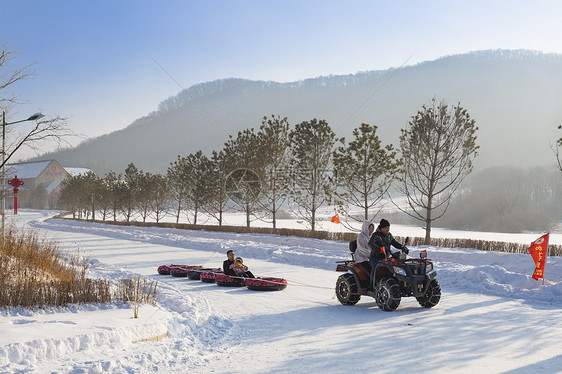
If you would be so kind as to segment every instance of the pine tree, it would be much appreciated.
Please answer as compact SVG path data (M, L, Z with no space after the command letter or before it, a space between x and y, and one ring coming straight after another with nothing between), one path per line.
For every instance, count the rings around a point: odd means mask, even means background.
M264 116L258 135L259 149L264 169L263 198L263 204L261 204L265 211L271 214L273 228L276 228L276 215L282 205L286 200L287 196L287 190L289 183L288 173L290 157L290 151L289 124L287 118L281 118L273 115L269 118Z
M337 148L334 154L334 167L338 182L339 190L336 191L336 196L349 206L361 208L363 212L363 219L372 221L380 209L373 214L369 210L379 204L388 190L398 171L399 163L396 158L396 152L391 144L383 147L376 132L377 127L362 122L361 127L353 130L353 139L346 147L344 138L340 139L343 145ZM361 220L350 215L357 220Z
M130 163L125 170L124 177L124 183L120 184L119 193L121 203L121 209L126 220L126 222L130 222L134 215L138 204L138 196L140 192L139 179L140 172L134 163Z
M225 179L226 187L226 191L230 200L243 209L246 215L246 221L247 227L250 227L251 215L255 213L255 209L261 197L262 187L264 176L264 167L263 160L259 151L259 144L257 135L252 128L239 132L236 138L231 137L226 143L222 151L227 167L228 174Z
M122 174L117 174L113 171L108 172L104 179L104 183L108 191L108 198L109 200L108 204L111 211L113 217L113 221L117 221L117 213L121 210L121 206L122 202L119 197L119 192L122 182Z
M292 175L291 196L294 202L299 208L293 212L310 225L312 231L316 230L316 214L319 208L331 198L333 190L330 174L331 158L335 141L335 134L325 120L312 119L296 125L294 130L290 133L292 157L291 163Z
M151 196L153 189L151 185L152 174L148 172L144 172L141 170L139 170L136 181L137 188L138 186L136 197L138 209L143 222L145 222L148 217L150 212Z
M170 203L171 198L166 179L163 175L159 174L148 175L149 191L150 189L149 202L150 212L149 216L153 217L157 223L168 214L168 210Z
M179 223L180 215L186 204L189 185L189 176L186 163L187 159L178 155L176 161L170 164L167 170L168 187L172 198L176 205L176 223Z
M91 171L88 171L87 173L81 176L81 185L82 183L81 193L84 200L90 202L90 211L92 215L92 220L96 219L95 213L98 208L98 204L102 202L105 187L101 178Z
M226 164L224 152L222 150L219 152L213 150L210 162L210 168L207 170L206 175L207 184L205 190L205 203L202 207L203 211L218 221L219 226L222 226L223 222L223 213L228 197L226 190L225 176L226 174Z
M59 208L65 209L71 212L75 220L82 209L81 204L81 179L79 175L77 176L73 176L63 181L60 194L58 200L57 204Z
M210 174L213 168L213 164L211 160L202 153L202 151L199 151L194 154L190 154L185 160L186 171L185 175L187 179L186 181L187 189L186 200L189 207L193 212L194 219L193 223L197 225L198 216L200 212L209 202L210 198L208 185Z

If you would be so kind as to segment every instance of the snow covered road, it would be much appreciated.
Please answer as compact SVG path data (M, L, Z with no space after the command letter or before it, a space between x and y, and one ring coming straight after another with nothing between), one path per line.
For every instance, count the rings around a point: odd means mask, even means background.
M73 333L53 332L52 345L60 348L53 355L39 354L47 339L37 327L35 335L27 326L46 318L44 312L30 313L25 317L33 323L19 323L24 337L12 342L8 334L0 334L0 372L116 372L276 373L315 372L339 373L358 371L384 373L407 372L562 373L562 260L552 257L547 264L549 284L541 287L532 278L532 261L524 255L464 250L428 248L429 256L434 259L443 291L441 302L433 309L421 309L414 298L405 298L395 312L381 312L371 298L364 298L356 306L343 306L335 299L333 287L340 273L334 271L334 261L345 258L345 244L300 238L109 226L58 220L43 221L36 213L26 212L20 219L42 230L59 242L62 248L79 251L90 258L90 276L118 279L136 274L158 279L160 310L156 313L148 307L140 312L147 326L167 326L168 337L158 342L131 343L134 326L127 330L127 338L116 338L87 330L96 307L46 314L60 321L68 321L67 314L76 315ZM265 293L236 288L232 289L181 278L157 275L156 268L160 264L179 263L217 267L221 264L227 249L234 249L257 276L281 276L290 282L285 291ZM96 327L105 326L109 332L118 331L113 322L127 309L114 307L115 316L104 315L113 309L101 307ZM0 324L24 317L12 313L0 316ZM70 344L73 335L78 343L97 336L96 344ZM1 357L2 352L12 352L11 356ZM108 344L99 344L104 335Z

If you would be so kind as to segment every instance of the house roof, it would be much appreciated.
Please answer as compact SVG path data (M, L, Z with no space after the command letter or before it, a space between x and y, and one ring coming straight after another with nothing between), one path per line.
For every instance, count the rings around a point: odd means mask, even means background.
M49 184L50 185L46 187L46 191L47 195L50 195L62 182L62 180L55 180Z
M6 164L6 173L7 177L11 178L17 175L19 179L28 179L37 178L50 163L54 162L54 160L48 160L42 161L23 163L13 164Z
M71 167L64 167L65 170L73 177L80 175L83 175L91 171L92 170L87 168Z

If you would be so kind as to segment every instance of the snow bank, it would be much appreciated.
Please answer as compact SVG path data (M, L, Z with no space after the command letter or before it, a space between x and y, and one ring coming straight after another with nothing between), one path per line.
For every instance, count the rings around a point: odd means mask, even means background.
M110 347L114 349L127 349L137 340L149 338L168 333L168 322L171 318L171 314L154 306L142 305L139 311L139 318L135 319L131 310L128 306L115 307L101 306L73 307L52 312L37 311L33 312L25 311L14 311L0 319L1 330L0 335L0 341L11 341L11 343L0 347L0 368L35 365L43 360L52 359L82 351L88 351L98 347Z

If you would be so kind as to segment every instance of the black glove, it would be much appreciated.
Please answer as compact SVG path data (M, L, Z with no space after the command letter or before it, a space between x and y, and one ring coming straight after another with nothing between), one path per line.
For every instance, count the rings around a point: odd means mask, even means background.
M409 249L406 247L404 247L402 251L404 252L402 253L409 254Z

